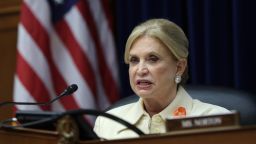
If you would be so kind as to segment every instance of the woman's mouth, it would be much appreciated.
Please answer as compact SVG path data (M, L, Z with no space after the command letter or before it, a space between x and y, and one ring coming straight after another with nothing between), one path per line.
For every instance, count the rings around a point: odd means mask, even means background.
M136 83L137 88L140 89L144 90L149 89L150 89L153 83L151 81L147 80L137 80Z

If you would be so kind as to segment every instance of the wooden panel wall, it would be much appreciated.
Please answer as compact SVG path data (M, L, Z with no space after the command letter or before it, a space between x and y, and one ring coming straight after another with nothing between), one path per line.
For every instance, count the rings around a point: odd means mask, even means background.
M19 19L19 12L20 8L21 0L3 0L5 1L0 1L0 101L8 101L12 100L13 88L13 83L15 70L16 56L17 34L17 27ZM0 121L4 119L8 118L12 116L12 107L8 106L4 107L0 107Z

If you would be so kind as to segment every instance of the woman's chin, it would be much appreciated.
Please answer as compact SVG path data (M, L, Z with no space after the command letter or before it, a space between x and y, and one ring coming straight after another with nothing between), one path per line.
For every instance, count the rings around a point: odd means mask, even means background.
M137 95L143 98L144 97L150 97L151 94L152 96L152 91L150 90L137 90L136 93Z

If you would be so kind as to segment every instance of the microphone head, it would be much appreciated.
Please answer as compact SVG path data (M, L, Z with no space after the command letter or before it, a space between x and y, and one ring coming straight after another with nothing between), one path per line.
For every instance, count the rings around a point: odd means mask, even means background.
M67 89L68 91L68 94L72 94L74 92L78 89L78 86L75 84L70 85Z
M70 95L71 94L75 92L78 88L79 87L75 84L71 84L73 85L68 86L65 90L60 96Z

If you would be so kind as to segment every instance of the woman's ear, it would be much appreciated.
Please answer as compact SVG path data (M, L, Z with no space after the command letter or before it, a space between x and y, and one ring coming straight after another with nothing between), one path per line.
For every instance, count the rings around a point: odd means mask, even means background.
M181 59L179 59L177 63L177 70L176 75L178 75L182 76L187 66L187 59L183 58Z

